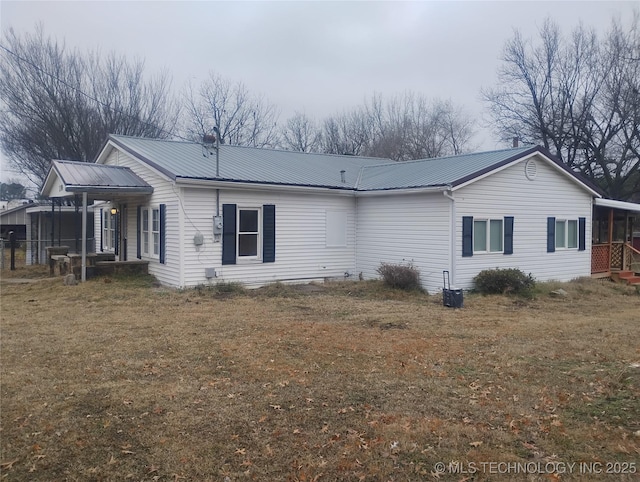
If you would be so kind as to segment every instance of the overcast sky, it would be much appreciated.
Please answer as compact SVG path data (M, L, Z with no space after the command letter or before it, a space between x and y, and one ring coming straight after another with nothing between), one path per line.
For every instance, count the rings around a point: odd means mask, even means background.
M318 119L359 105L374 92L389 96L409 90L434 98L449 99L463 107L482 124L482 104L479 98L480 87L494 85L502 47L517 28L526 36L534 36L546 17L551 16L567 33L580 22L601 31L608 29L613 17L628 18L638 6L638 1L568 2L475 1L471 2L296 2L128 1L38 2L1 0L0 21L3 32L11 26L18 32L33 32L37 23L42 23L45 33L65 41L69 48L111 50L146 60L147 74L166 69L172 73L174 87L179 90L191 78L197 83L213 71L230 80L243 81L252 92L261 93L280 108L282 121L298 110ZM474 142L483 150L503 147L488 130L481 130ZM15 176L3 162L2 180Z

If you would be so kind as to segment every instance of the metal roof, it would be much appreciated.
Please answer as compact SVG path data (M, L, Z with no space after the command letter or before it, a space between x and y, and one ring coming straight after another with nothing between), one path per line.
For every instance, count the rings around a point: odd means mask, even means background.
M106 165L73 161L54 160L51 167L57 174L68 192L96 191L105 192L122 192L153 193L153 188L136 174L127 167Z
M226 145L219 146L219 176L216 176L216 146L206 147L198 142L167 140L111 135L107 142L153 167L171 179L195 179L282 185L321 187L360 191L376 191L450 186L454 187L535 153L539 153L566 173L586 189L599 196L596 189L538 145L453 156L404 162L396 162L390 159L300 152ZM104 148L97 162L105 159L110 149ZM341 173L344 169L344 183Z
M520 158L538 149L529 145L524 147L446 157L383 164L364 168L361 179L358 185L358 190L382 190L445 186L449 185L454 186Z
M213 179L255 183L293 185L350 189L354 189L362 167L393 161L386 159L339 155L311 153L227 145L220 145L219 160L219 176L216 178L216 147L206 148L201 144L194 142L140 138L117 135L108 137L114 144L150 165L171 178ZM341 173L344 169L345 182L342 182Z

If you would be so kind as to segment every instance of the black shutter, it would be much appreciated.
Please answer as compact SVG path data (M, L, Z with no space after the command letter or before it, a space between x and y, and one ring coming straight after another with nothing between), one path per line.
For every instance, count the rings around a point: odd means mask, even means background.
M138 206L137 209L136 223L137 223L136 234L136 238L137 246L136 244L137 253L136 255L138 259L141 259L141 206Z
M271 262L275 262L275 205L263 205L263 263Z
M555 252L555 221L556 221L555 217L547 217L547 252Z
M514 221L514 217L504 217L504 249L503 251L505 255L513 254L513 237Z
M222 265L231 264L236 264L236 204L223 204L223 222L222 245Z
M100 209L99 231L100 241L100 251L103 252L104 250L104 242L103 238L104 234L103 228L104 214L103 209ZM53 218L52 221L53 223Z
M473 217L469 216L463 216L462 221L462 257L469 257L473 256Z
M160 204L159 207L160 224L159 241L159 261L161 264L165 264L166 252L166 204Z
M586 248L586 218L582 217L578 218L579 224L579 230L578 234L579 238L578 241L579 245L578 249L583 252Z

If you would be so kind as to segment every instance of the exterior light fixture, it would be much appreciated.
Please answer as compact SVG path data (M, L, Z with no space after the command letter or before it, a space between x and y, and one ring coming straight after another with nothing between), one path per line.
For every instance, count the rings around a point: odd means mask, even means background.
M117 208L113 207L112 207L110 211L112 215L116 215L118 211L117 212Z

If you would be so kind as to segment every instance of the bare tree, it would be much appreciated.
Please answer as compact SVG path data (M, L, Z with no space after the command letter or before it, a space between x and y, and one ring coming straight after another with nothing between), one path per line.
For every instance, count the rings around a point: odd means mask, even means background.
M322 148L323 152L334 154L349 155L366 155L367 148L371 141L372 132L371 125L371 121L365 108L358 108L348 112L325 119L323 124L322 141Z
M315 152L319 150L322 139L322 132L311 118L304 113L296 112L295 115L288 119L282 129L281 142L283 148L290 150L304 152Z
M546 20L539 33L539 41L535 45L518 32L506 43L503 55L503 64L498 73L499 84L496 88L483 90L483 97L488 104L495 129L502 139L517 137L525 142L542 144L570 167L585 174L601 186L612 198L627 199L640 190L640 137L638 133L640 97L640 39L637 14L626 29L617 21L613 21L610 30L600 39L594 31L581 26L576 28L569 37L563 37L557 25L550 20Z
M257 147L272 147L278 144L277 127L278 113L275 105L269 103L263 96L251 94L242 82L234 83L214 73L210 73L209 78L196 88L190 83L187 87L185 95L185 101L187 113L187 130L190 136L200 141L204 135L213 134L213 127L218 127L220 134L220 141L229 144Z
M142 61L129 62L123 57L111 53L102 61L98 53L84 55L76 51L71 52L55 40L44 35L40 26L33 35L20 36L11 29L6 32L1 50L2 58L0 65L0 95L2 102L0 113L0 133L2 146L11 163L31 181L38 185L44 181L52 159L71 159L85 161L94 158L110 133L156 137L170 137L178 116L178 109L169 92L170 82L166 74L149 81L144 80L144 65Z
M323 149L327 152L390 158L399 161L427 158L461 153L468 149L474 133L473 122L459 107L455 107L451 101L431 100L409 91L386 100L379 94L375 94L360 107L352 111L325 120L323 132Z

